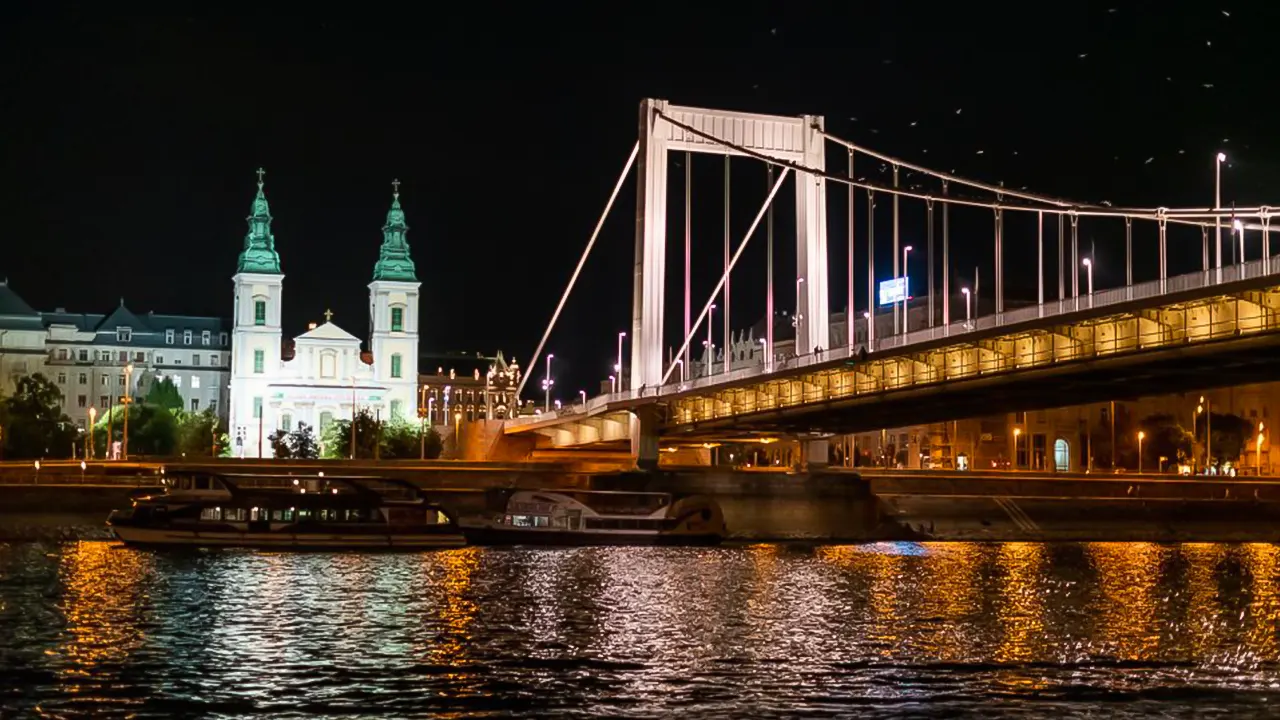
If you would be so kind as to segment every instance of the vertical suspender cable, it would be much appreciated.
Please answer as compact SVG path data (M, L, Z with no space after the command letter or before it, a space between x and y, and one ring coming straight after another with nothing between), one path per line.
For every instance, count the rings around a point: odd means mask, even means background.
M691 225L692 203L692 152L685 152L685 190L684 255L684 306L683 311L684 333L687 337L691 331L691 260L692 238ZM681 358L685 375L691 375L691 354L687 349Z
M724 258L725 275L723 286L724 297L723 322L724 333L722 343L722 354L724 359L723 372L728 373L731 368L732 349L730 301L730 280L729 276L731 244L730 229L730 169L731 157L726 153L724 164Z
M768 354L764 359L766 367L771 366L772 358L776 356L776 352L774 344L774 245L774 209L771 203L767 209L766 230L766 350ZM774 181L774 166L770 164L766 166L767 172L767 186L772 188Z
M846 307L846 346L851 353L855 343L855 276L855 207L856 203L855 188L851 185L847 187L848 195L848 221L847 254L848 270L847 275L848 281ZM854 152L851 148L848 152L848 173L850 180L854 180Z

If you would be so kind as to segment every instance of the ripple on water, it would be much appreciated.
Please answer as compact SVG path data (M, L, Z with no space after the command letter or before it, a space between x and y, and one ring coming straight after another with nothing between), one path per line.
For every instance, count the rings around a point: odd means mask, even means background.
M0 716L38 712L60 715L325 717L437 713L462 717L562 715L640 717L920 716L1137 717L1158 711L1165 716L1257 716L1280 700L1278 548L1268 545L1036 544L891 543L813 548L772 545L709 549L467 549L421 554L300 554L245 552L147 552L83 543L0 545Z

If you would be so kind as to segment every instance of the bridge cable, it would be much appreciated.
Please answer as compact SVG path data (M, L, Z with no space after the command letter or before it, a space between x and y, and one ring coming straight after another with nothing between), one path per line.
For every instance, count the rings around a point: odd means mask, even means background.
M538 360L565 304L584 266L614 203L638 155L639 145L637 140L614 187L585 248L569 281L561 297L550 321L528 365L529 370L523 374L515 396L518 402L524 388L537 365Z

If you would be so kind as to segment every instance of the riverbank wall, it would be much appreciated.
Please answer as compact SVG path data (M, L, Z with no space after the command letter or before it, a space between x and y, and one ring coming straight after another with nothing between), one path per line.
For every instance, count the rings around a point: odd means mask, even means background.
M722 505L733 542L857 542L891 540L1038 541L1241 541L1280 542L1280 481L1156 476L1031 476L1011 473L857 472L836 470L809 473L681 468L655 474L633 473L587 474L562 466L444 464L441 468L386 465L375 466L377 475L405 478L422 488L429 498L462 517L495 512L495 489L579 488L707 494ZM159 474L86 477L85 482L49 482L50 477L6 476L0 468L0 541L31 539L92 539L108 537L104 521L112 509L127 507L134 493L160 488ZM339 470L327 464L326 474L373 475L375 468L367 465ZM301 476L318 471L308 466L294 468Z

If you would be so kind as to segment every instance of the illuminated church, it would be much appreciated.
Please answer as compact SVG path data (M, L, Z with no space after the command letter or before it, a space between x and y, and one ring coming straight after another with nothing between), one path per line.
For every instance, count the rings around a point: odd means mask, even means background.
M263 170L258 170L258 184L234 281L229 431L235 457L272 457L269 436L277 430L293 430L299 422L311 426L319 439L332 421L352 418L354 410L365 410L385 420L416 420L419 329L419 284L407 241L408 228L399 200L398 181L394 183L393 199L382 230L383 238L369 287L370 349L363 352L360 339L333 323L327 311L325 321L293 339L291 352L286 352L281 321L284 277L271 228L272 218L264 191Z

